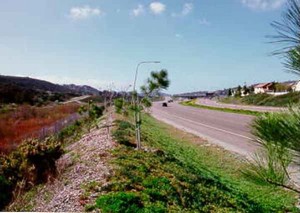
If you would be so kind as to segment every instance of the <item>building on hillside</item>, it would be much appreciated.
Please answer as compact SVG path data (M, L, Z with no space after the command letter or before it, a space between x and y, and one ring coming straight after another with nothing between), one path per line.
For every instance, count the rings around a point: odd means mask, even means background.
M228 94L228 89L224 89L222 90L218 90L214 91L214 96L219 97L226 97Z
M274 83L272 82L268 83L262 83L254 85L254 93L257 94L261 93L274 92Z
M299 92L300 90L300 81L296 81L292 86L292 91L297 92Z

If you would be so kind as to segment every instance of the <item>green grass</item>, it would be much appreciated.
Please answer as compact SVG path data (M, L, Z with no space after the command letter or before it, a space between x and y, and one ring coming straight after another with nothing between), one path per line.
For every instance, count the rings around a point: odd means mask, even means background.
M242 114L249 115L257 116L260 115L265 114L264 112L260 112L256 111L248 110L237 109L225 108L216 107L208 106L197 104L193 101L187 101L179 103L185 106L189 106L197 108L212 110L225 112L232 113Z
M242 97L229 97L221 99L220 101L224 103L243 104L261 106L285 107L286 107L290 105L299 104L300 102L300 92L292 92L287 94L276 96L265 94L252 94L248 96Z
M105 212L289 212L298 212L294 207L296 200L296 194L281 189L265 183L258 183L248 178L240 172L246 167L246 163L236 159L236 157L223 150L210 146L199 138L164 124L147 115L144 115L142 129L143 146L147 146L147 151L137 151L129 146L121 145L113 151L114 157L113 165L115 169L114 175L109 179L109 184L102 188L102 194L97 200L95 206ZM134 141L134 135L133 126L126 122L117 122L118 126L115 137L121 144L125 144L129 141Z

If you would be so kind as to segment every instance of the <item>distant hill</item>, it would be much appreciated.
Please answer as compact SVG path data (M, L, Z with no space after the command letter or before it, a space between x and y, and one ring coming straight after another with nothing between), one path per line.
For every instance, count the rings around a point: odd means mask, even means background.
M0 103L28 103L33 105L38 104L45 104L49 102L56 101L64 101L72 97L83 95L95 95L99 93L99 91L89 86L78 86L73 84L69 85L61 85L42 80L27 77L23 77L7 76L0 75Z
M99 94L99 90L96 89L92 87L87 85L82 85L82 86L71 84L67 84L69 85L62 85L66 88L78 93L85 95L97 95Z
M57 84L51 83L47 81L25 77L6 76L0 75L0 85L12 85L16 86L20 88L34 90L48 92L46 91L57 93L72 93L75 92L63 86Z

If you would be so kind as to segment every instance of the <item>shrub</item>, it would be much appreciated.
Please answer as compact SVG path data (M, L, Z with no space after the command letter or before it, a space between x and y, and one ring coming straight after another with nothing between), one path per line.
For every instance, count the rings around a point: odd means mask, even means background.
M114 193L109 193L105 195L102 196L96 200L96 207L100 208L104 212L118 212L122 213L129 212L140 212L143 208L142 201L141 203L141 198L136 194L132 192L118 192Z
M103 115L104 107L105 106L102 106L92 105L91 110L89 112L89 116L93 118L99 118Z
M58 135L58 138L60 141L64 141L64 139L69 137L77 133L81 126L82 126L82 122L78 120L73 124L68 126L61 130Z
M12 196L12 186L9 182L4 176L0 176L0 209L6 205L10 200Z
M45 182L52 176L56 175L56 166L55 161L63 154L63 150L60 143L52 138L46 138L43 142L35 139L31 139L24 142L18 147L18 149L6 156L2 156L0 159L1 166L0 169L1 184L0 185L0 197L6 197L6 201L1 203L0 210L9 200L14 190L26 190L30 189L34 185L40 183ZM22 187L19 183L22 182ZM8 198L6 196L7 193Z
M102 116L105 108L104 106L98 106L91 102L89 102L89 106L82 106L78 109L78 113L82 115L83 114L87 112L88 114L90 119L94 119L98 118Z
M115 99L114 102L115 109L117 113L121 113L123 109L124 103L123 99L119 98L117 99Z
M133 147L136 145L131 142L135 134L134 129L134 125L126 121L118 121L120 120L116 121L117 125L118 126L116 130L114 130L112 136L113 134L114 139L119 143L128 146Z

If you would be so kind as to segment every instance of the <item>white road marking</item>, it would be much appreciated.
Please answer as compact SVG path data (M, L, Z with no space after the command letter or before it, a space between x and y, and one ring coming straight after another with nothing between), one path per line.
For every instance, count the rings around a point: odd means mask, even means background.
M177 118L188 122L193 123L197 125L203 126L207 128L213 129L219 131L229 134L243 138L250 140L254 140L254 139L243 135L232 132L219 128L208 125L203 123L197 122L181 117L178 116L173 114L167 113L163 111L159 111L164 114L170 115Z

